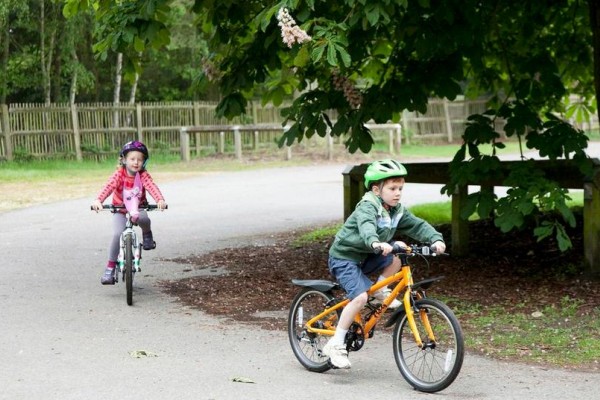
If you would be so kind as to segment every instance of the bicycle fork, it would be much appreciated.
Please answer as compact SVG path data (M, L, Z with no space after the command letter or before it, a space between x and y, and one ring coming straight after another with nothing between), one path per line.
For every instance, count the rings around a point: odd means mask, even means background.
M141 271L140 261L141 259L141 244L138 240L136 234L132 228L128 228L121 234L120 239L119 252L117 260L119 271L121 274L124 270L125 258L125 245L126 241L125 238L130 235L131 238L132 249L133 259L133 271L137 272Z
M403 299L403 303L406 313L407 320L410 328L413 334L415 341L419 348L423 349L424 345L420 334L415 321L415 308L413 307L414 301L410 288L405 292ZM430 343L434 343L436 342L434 334L426 310L422 309L423 310L418 310L420 319L427 334Z

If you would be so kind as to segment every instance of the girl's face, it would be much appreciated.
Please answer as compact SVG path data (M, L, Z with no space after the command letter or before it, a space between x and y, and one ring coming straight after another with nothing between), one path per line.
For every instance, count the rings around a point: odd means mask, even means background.
M391 207L393 207L399 204L401 199L402 192L405 180L402 176L397 178L393 178L386 180L382 187L376 186L373 187L373 192L377 195L382 199L384 203Z
M144 164L145 158L143 153L138 151L131 151L126 154L123 162L126 167L127 171L130 175L134 175L142 169Z

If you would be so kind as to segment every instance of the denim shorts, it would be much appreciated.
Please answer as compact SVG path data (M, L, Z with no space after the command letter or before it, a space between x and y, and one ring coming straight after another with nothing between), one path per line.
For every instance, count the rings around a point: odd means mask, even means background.
M368 291L374 283L366 276L380 271L393 262L393 255L389 253L386 257L380 254L371 254L360 264L355 261L336 258L330 256L328 260L329 270L346 292L348 298L353 299L362 293Z

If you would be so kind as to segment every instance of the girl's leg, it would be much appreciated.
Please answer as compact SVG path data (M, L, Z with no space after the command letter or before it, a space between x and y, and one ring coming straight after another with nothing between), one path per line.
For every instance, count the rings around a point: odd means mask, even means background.
M138 222L137 220L138 227L139 225L142 230L143 235L144 234L150 232L151 232L151 222L148 215L147 211L143 210L140 210L139 215Z
M108 261L103 275L101 278L101 283L105 285L110 285L114 284L114 273L119 252L120 236L124 229L125 229L126 219L125 215L118 213L113 213L113 235L110 242L108 253Z
M147 211L141 210L139 216L139 218L137 222L138 226L142 229L143 237L143 246L144 250L151 250L155 248L156 244L153 239L153 236L151 228L151 222L149 217Z
M124 231L126 224L126 216L121 213L113 213L113 235L110 244L109 248L108 261L116 262L119 253L120 237L121 233Z

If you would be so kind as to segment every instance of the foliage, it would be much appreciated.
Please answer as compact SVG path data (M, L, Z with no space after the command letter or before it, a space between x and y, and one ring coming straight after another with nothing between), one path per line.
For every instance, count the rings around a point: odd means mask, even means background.
M279 143L287 145L313 135L345 136L348 151L370 152L374 140L364 123L397 121L402 110L425 112L430 96L453 99L460 95L474 96L492 94L487 113L472 116L463 137L464 143L451 164L452 179L444 189L449 195L459 185L500 177L504 172L496 152L502 148L501 137L517 137L521 143L552 160L562 157L576 161L584 174L590 170L585 153L588 138L556 115L578 113L581 118L594 109L589 102L572 105L566 100L571 93L587 99L593 96L591 33L587 7L576 1L522 3L513 1L498 3L474 1L355 1L329 2L313 0L257 3L196 0L195 9L200 15L213 52L211 62L218 67L223 98L218 112L229 118L244 111L247 98L255 94L254 88L264 83L269 89L262 92L263 101L277 104L294 89L300 93L282 115L292 124ZM549 179L536 175L535 165L527 163L510 172L506 182L514 187L503 200L486 191L472 194L462 215L465 219L475 211L483 218L495 214L497 225L504 231L521 228L530 219L539 225L535 233L540 240L554 234L562 251L571 246L563 224L573 225L573 218L566 206L567 192ZM278 31L274 16L281 7L288 8L302 29L313 37L310 41L293 45L284 31ZM484 155L479 150L479 145L492 145L492 154ZM537 215L549 213L557 218L542 221ZM497 121L505 121L503 132L496 129ZM333 109L337 115L336 121L330 116Z
M193 14L188 12L194 0L174 0L157 4L153 1L117 1L97 2L93 1L35 0L28 1L0 0L0 66L0 102L5 103L41 102L45 100L42 82L40 8L43 1L46 7L45 19L46 33L46 56L52 55L52 62L45 65L51 84L51 102L65 102L69 100L71 85L76 84L76 102L112 101L117 51L129 48L126 67L126 78L134 78L136 69L144 67L138 83L138 101L192 100L218 97L213 85L201 79L200 60L208 53L204 40L198 35ZM127 91L134 81L125 79L122 89ZM53 41L51 32L53 27L59 28ZM145 47L141 53L136 50L141 42ZM147 37L148 41L140 40L127 41L139 37ZM164 13L149 11L156 7ZM94 53L93 47L98 51L103 53Z
M520 143L548 158L572 158L585 174L589 166L584 152L588 138L557 116L565 113L582 118L596 106L589 101L594 95L593 40L598 5L592 0L587 3L577 0L522 2L482 2L478 0L358 1L291 0L258 2L195 0L192 10L198 15L198 25L208 40L210 52L203 63L204 77L218 82L222 99L218 109L219 115L231 118L245 112L248 99L260 93L264 103L280 104L286 97L294 97L293 104L282 113L291 126L281 139L280 146L314 135L344 136L349 152L370 152L374 140L364 123L398 121L403 110L425 112L430 97L453 99L460 95L476 97L484 94L492 97L487 113L472 116L463 137L464 143L451 164L452 181L443 189L450 194L458 185L503 173L496 152L502 149L501 137L517 137ZM487 192L472 194L463 217L476 210L482 217L496 213L496 223L503 229L517 228L540 211L556 211L568 225L571 218L562 211L567 195L548 178L538 177L530 182L522 170L510 173L515 188L506 199L499 200ZM167 0L115 2L100 0L95 2L99 14L111 21L106 36L97 47L101 52L108 48L139 51L168 41L168 29L164 24ZM559 219L540 225L536 232L540 239L554 231L562 249L570 247ZM66 10L72 13L80 6L89 5L89 0L67 0ZM477 147L492 144L492 154L482 154ZM572 93L583 100L572 104L567 100ZM496 128L499 121L504 121L503 131Z

